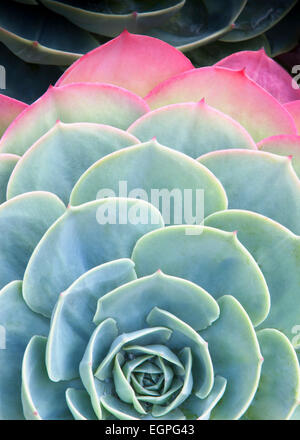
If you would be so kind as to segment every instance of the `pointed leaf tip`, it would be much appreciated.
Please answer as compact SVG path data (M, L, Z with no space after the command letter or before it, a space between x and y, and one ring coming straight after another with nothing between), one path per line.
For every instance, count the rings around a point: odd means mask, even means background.
M275 61L267 55L264 48L259 49L261 50L253 51L248 50L237 52L226 57L214 65L217 66L237 70L246 67L246 75L253 81L262 87L277 99L281 104L300 99L300 90L296 90L291 87L292 78L286 70Z
M144 97L158 84L167 79L185 71L193 69L194 67L190 60L180 51L164 42L158 39L144 35L133 34L125 30L116 38L96 48L82 57L66 70L56 84L58 86L78 82L95 82L108 83L116 85L132 91L138 95Z

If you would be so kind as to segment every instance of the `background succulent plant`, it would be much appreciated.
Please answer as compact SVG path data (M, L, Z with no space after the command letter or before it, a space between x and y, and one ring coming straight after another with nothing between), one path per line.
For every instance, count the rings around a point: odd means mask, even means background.
M288 74L263 52L241 52L225 59L215 66L196 69L181 52L161 40L123 32L120 36L86 55L72 65L40 99L30 105L2 96L0 155L1 186L0 225L0 329L5 330L6 348L0 350L0 419L160 419L276 419L299 418L300 373L298 360L300 224L299 137L299 89L293 89ZM204 225L194 225L183 216L179 225L174 206L168 218L160 207L132 197L99 197L99 190L107 189L117 194L120 181L126 181L128 192L139 188L150 197L152 189L204 190ZM99 222L99 214L115 212L115 224Z
M45 91L49 82L54 83L64 69L82 55L118 35L125 29L132 33L143 34L159 38L187 53L196 66L205 66L215 63L229 54L241 50L257 50L263 47L270 56L274 57L291 50L295 47L300 36L297 15L299 8L298 0L270 0L262 2L257 0L232 0L224 2L224 0L182 0L146 1L94 0L90 1L72 0L2 0L0 7L0 63L11 72L22 72L23 81L21 85L17 75L10 73L6 91L8 96L31 103Z

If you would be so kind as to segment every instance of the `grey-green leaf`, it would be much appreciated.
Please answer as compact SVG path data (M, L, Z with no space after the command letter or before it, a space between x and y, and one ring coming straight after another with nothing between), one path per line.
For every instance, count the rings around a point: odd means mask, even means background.
M80 276L92 268L104 263L117 259L130 256L134 245L139 237L150 231L163 226L163 222L159 213L153 206L143 201L121 198L100 200L76 207L70 207L66 212L48 231L35 249L25 272L23 291L26 302L35 310L47 316L51 316L52 311L60 293L65 290ZM146 214L146 224L132 224L130 221L132 209L142 209Z
M255 325L257 325L265 319L269 311L270 303L268 288L262 273L254 259L237 238L235 233L229 233L213 228L197 226L189 226L189 230L195 235L187 235L187 226L171 226L145 235L137 242L132 255L138 277L148 275L159 269L168 274L173 275L192 281L205 289L216 298L226 294L230 294L236 297L246 310Z
M3 288L0 292L0 397L0 419L3 420L7 419L11 420L24 419L21 400L21 371L23 355L27 345L31 337L36 334L47 335L49 327L49 321L41 316L34 313L28 308L23 299L22 294L22 281L13 281Z
M22 279L28 262L32 254L38 243L48 229L65 211L65 207L58 197L53 194L45 192L32 192L14 198L4 203L0 207L0 234L1 238L0 255L0 288L4 286L11 281L15 280Z

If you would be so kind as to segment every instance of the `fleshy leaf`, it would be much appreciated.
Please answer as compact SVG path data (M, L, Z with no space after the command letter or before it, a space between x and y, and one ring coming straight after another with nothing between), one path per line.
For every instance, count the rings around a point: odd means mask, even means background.
M67 388L72 387L78 388L81 384L79 380L68 382L53 383L48 377L45 365L45 354L47 338L40 336L33 336L28 345L25 351L22 367L22 400L24 415L27 420L65 420L72 419L66 400L65 393Z
M227 382L224 378L220 376L216 376L214 379L214 385L210 393L205 399L201 399L194 394L193 394L183 403L181 408L188 419L194 419L196 418L201 420L205 419L209 416L211 411L222 397L225 391Z
M178 394L167 406L163 406L155 404L152 410L152 415L156 417L166 416L167 414L180 406L192 392L193 385L193 381L192 368L195 357L193 358L191 349L189 347L185 347L180 353L180 357L184 366L185 374L184 380L181 388Z
M155 417L155 418L150 415L143 417L132 408L132 405L129 405L110 395L106 395L101 398L101 403L107 411L114 415L117 419L122 420L135 420L139 419L148 420L185 420L185 416L183 414L179 409L175 409L175 410L169 413L164 417Z
M72 388L68 388L66 391L66 401L69 408L75 420L90 420L97 419L91 407L90 397L88 393L84 390L79 390Z
M0 234L1 238L0 255L0 288L4 286L11 281L15 280L22 279L27 264L36 246L44 234L48 229L65 211L65 207L58 197L50 193L44 192L34 192L18 196L4 203L0 207Z
M290 158L284 157L261 151L237 150L224 150L216 152L208 153L198 159L201 163L211 170L224 186L228 199L230 209L244 209L256 212L275 220L288 228L296 234L300 234L300 181L295 172ZM268 188L267 197L266 194L266 188Z
M177 355L170 350L169 345L170 340L168 340L168 346L160 345L159 344L142 346L136 345L129 345L123 348L129 354L133 354L136 356L144 353L159 357L164 360L172 364L178 368L183 374L184 368ZM147 321L151 327L158 324L152 324L148 319ZM167 327L171 330L173 329Z
M0 292L0 368L1 372L0 379L0 420L11 420L24 419L20 394L21 386L21 370L23 355L27 345L31 337L36 334L47 335L49 327L49 321L41 316L34 313L28 308L23 299L22 294L22 285L21 281L13 281L3 288Z
M95 162L104 156L119 149L138 143L137 139L125 132L119 129L105 125L98 124L82 123L65 124L58 122L24 154L10 179L8 191L8 198L11 198L22 193L39 190L49 191L59 196L64 203L68 203L70 194L76 182L83 173ZM55 176L61 176L57 180Z
M134 280L137 277L133 268L134 264L128 259L119 259L96 267L85 273L80 277L64 292L60 295L55 307L51 322L51 326L47 344L46 359L46 363L49 376L53 381L64 380L69 380L78 376L78 367L81 360L90 337L95 328L93 322L94 312L97 306L97 300L108 292L127 282ZM63 341L68 340L68 345Z
M233 296L225 295L218 300L220 308L220 317L214 324L207 329L201 332L201 336L207 341L214 366L215 374L220 375L227 380L227 385L223 396L210 415L212 419L224 419L228 420L237 419L241 416L248 407L254 396L259 382L262 360L258 342L253 326L247 314L238 301Z
M248 77L243 70L237 71L221 67L205 67L188 71L183 73L163 82L153 89L145 98L152 110L170 104L184 102L197 102L204 97L207 104L230 116L244 126L256 142L273 135L282 134L296 134L296 128L293 120L285 108L272 96Z
M234 22L241 12L245 5L247 0L227 0L225 9L221 0L212 0L201 2L197 0L187 0L181 10L170 20L160 26L156 26L148 31L148 34L161 39L170 44L175 46L181 50L186 52L215 40L232 29Z
M120 359L122 356L119 352L115 357L114 361L113 374L115 390L119 398L123 401L132 405L136 411L142 414L146 414L146 412L142 405L137 398L135 394L134 390L129 382L127 381L120 364Z
M89 122L105 124L126 130L135 120L148 111L148 106L142 99L130 92L110 84L90 84L79 83L63 86L65 87L49 87L48 91L39 99L26 109L22 113L10 126L0 141L0 151L22 155L26 151L42 136L51 128L53 127L58 119L65 123L80 122Z
M192 281L205 289L216 298L229 293L237 298L244 307L256 326L265 319L269 311L270 303L268 288L263 276L257 264L251 255L238 240L235 233L230 233L207 227L191 226L195 233L194 235L186 235L186 226L172 226L145 235L137 242L132 255L138 277L147 275L160 268L165 273Z
M243 127L231 118L217 110L205 104L204 99L198 103L187 103L170 105L150 112L140 118L129 127L128 132L138 137L140 141L145 142L155 137L161 144L182 152L196 159L201 155L210 151L228 148L246 148L255 149L257 148L251 137Z
M142 395L137 396L139 401L143 401L154 404L156 408L156 415L154 416L159 416L159 410L164 410L165 407L161 407L161 404L162 405L168 401L175 393L179 391L183 384L182 380L175 379L172 384L172 387L165 393L160 394L162 395L154 396L144 395L140 393ZM169 412L168 409L165 414ZM154 414L153 411L152 414ZM153 409L154 411L154 406Z
M88 3L84 1L78 3L74 6L71 1L70 3L51 0L41 0L41 3L50 9L62 15L81 28L93 33L103 35L110 37L117 37L125 28L130 32L139 33L143 33L150 27L157 26L162 23L176 13L184 4L186 0L165 0L156 5L150 0L141 2L138 0L127 2L119 1L108 4L104 2Z
M140 364L142 364L149 359L151 359L153 356L149 354L150 355L145 355L137 357L133 359L127 361L123 368L123 371L128 381L130 380L131 374L134 371L132 370L138 371L137 368L138 368ZM157 366L156 369L157 367L160 372L160 370ZM151 365L155 366L154 364Z
M194 392L201 398L206 398L213 386L214 376L213 366L206 341L192 328L188 324L181 320L176 316L167 311L155 307L150 313L147 318L147 322L152 326L160 324L172 330L172 334L168 343L168 347L177 352L187 347L191 348L193 356L193 366Z
M130 257L134 245L139 237L150 231L164 226L158 210L146 202L139 200L116 198L109 198L92 202L76 207L69 207L66 212L48 231L35 249L25 272L23 290L25 300L32 309L49 317L60 293L65 290L81 275L96 266L120 258ZM147 214L145 223L132 224L131 214L132 210L140 209Z
M107 354L104 358L95 372L95 376L100 380L104 380L112 376L112 370L114 358L124 347L127 344L134 343L142 346L152 344L165 344L169 339L173 331L165 327L159 326L155 326L157 327L146 328L138 330L133 332L125 333L121 333L113 342Z
M297 2L296 0L266 0L262 2L259 0L252 0L247 2L245 7L237 19L233 30L222 37L222 41L241 41L249 39L261 34L271 28L289 12Z
M297 127L298 135L300 135L300 100L296 100L296 101L289 102L284 105L285 108L291 115L292 116L296 126Z
M264 139L257 145L260 150L269 152L275 154L291 157L293 166L295 171L300 179L300 136L292 135L281 135L279 136L274 136Z
M204 46L199 47L189 53L189 57L196 68L197 67L203 67L215 64L220 60L234 53L241 51L252 50L252 51L257 50L264 48L267 54L271 55L271 50L269 42L265 35L262 34L252 39L240 42L228 43L217 40Z
M283 334L276 330L270 329L260 330L257 334L258 340L264 359L258 389L250 406L243 418L254 420L283 420L289 418L298 404L300 393L300 373L298 361L296 354L290 342Z
M64 18L40 6L16 5L12 1L6 0L2 0L0 6L0 41L4 43L13 53L24 61L30 63L52 64L65 66L70 64L77 60L82 54L97 47L99 43L96 38L74 25Z
M6 198L7 184L9 180L11 174L17 163L20 158L21 157L16 155L10 154L0 154L0 204L6 201Z
M283 18L264 34L268 41L270 46L270 56L275 57L280 57L276 59L284 65L284 59L286 58L293 57L293 53L289 53L297 46L299 40L299 36L300 36L298 23L299 7L299 2L298 2L287 15Z
M17 100L4 95L0 94L0 139L3 134L7 128L13 121L22 111L28 107L27 104ZM0 74L2 79L3 74L1 69L4 67L0 66ZM5 87L1 86L5 85L0 82L0 90ZM6 82L6 77L4 81Z
M283 226L264 216L252 212L239 210L229 210L216 213L205 219L205 225L229 231L237 230L238 238L253 256L261 269L267 282L271 298L271 308L269 314L259 328L266 328L271 327L276 328L282 332L291 340L295 336L292 332L294 327L298 325L300 309L299 306L299 297L300 275L299 271L300 249L300 237L296 236Z
M258 84L270 93L282 104L294 100L300 99L300 89L294 89L292 86L292 77L287 72L287 71L271 58L266 55L264 49L257 51L244 51L235 53L223 59L216 64L218 66L238 70L245 69L246 74Z
M102 396L100 401L104 408L109 412L114 415L117 419L122 420L138 420L141 416L138 412L133 409L132 405L129 405L121 401L117 398L113 396L109 395L106 395Z
M104 321L94 330L88 343L83 357L79 367L81 380L90 396L93 408L99 420L103 418L103 412L99 400L102 395L111 394L110 392L111 384L107 382L103 385L94 377L94 373L100 363L106 355L109 350L111 345L117 336L118 334L118 330L116 322L113 319L109 318Z
M96 324L109 317L113 318L118 322L118 326L121 332L133 331L147 326L146 318L152 309L156 306L169 311L191 326L197 331L201 329L205 328L218 318L219 314L219 309L216 301L206 292L198 286L188 281L179 278L173 277L158 272L150 276L139 279L118 288L98 300L98 305L94 320ZM184 298L185 308L182 307L182 298ZM123 313L126 308L126 314Z
M78 82L100 82L113 84L127 89L142 97L146 95L158 84L167 79L175 75L194 68L189 59L176 49L157 39L143 35L134 35L124 30L121 35L84 56L71 66L62 76L55 85L60 86L71 83Z
M71 194L70 201L71 205L78 205L95 199L101 190L109 189L114 196L134 198L143 197L161 211L165 224L173 224L192 223L204 220L195 218L192 212L188 215L185 202L186 190L196 199L198 189L204 190L204 206L205 212L204 216L227 207L227 198L225 192L217 179L204 167L197 166L197 162L179 152L163 146L154 140L121 150L101 159L89 168L78 181ZM167 204L160 199L161 194L167 190L168 197ZM170 201L174 193L174 206ZM122 181L124 186L119 186ZM137 188L138 194L134 195ZM122 188L126 185L126 190Z

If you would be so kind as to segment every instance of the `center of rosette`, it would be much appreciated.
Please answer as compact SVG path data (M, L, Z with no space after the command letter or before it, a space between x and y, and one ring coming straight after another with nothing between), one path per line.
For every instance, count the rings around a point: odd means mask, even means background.
M136 345L125 345L115 356L113 360L112 373L115 392L119 399L125 403L132 404L135 410L142 415L150 413L155 417L163 416L176 408L190 395L193 386L192 367L192 354L190 348L186 347L177 354L165 345L156 344L142 346ZM104 364L98 368L98 374L100 374Z

